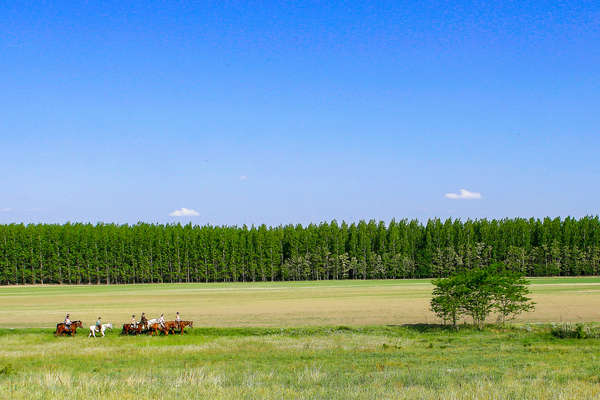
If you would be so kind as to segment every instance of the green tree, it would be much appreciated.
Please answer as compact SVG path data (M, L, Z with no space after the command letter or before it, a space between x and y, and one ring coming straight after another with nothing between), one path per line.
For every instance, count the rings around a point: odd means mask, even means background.
M514 319L517 315L523 312L533 311L535 303L528 297L529 291L527 284L527 280L519 273L506 270L501 266L497 267L501 269L496 279L493 297L494 299L494 307L499 315L499 321L503 324L508 320Z
M436 279L432 282L434 286L431 303L431 310L446 323L451 322L453 327L457 329L457 322L464 312L463 306L465 301L466 289L462 275L456 275L450 278Z
M466 271L458 275L463 280L465 295L462 300L462 308L466 314L470 316L478 329L482 329L489 314L493 311L495 306L494 301L498 285L498 276L491 267L485 268L477 268Z

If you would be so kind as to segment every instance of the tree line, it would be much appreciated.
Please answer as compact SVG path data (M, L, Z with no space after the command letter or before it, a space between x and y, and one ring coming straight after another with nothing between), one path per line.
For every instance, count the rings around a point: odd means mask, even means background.
M351 279L384 279L446 277L461 271L501 262L509 269L529 276L576 275L598 275L600 267L600 221L597 216L580 218L476 220L432 219L424 223L414 220L393 220L389 223L370 221L351 223L333 221L310 225L260 226L224 226L138 223L134 225L98 224L18 224L0 225L0 284L83 284L262 281Z

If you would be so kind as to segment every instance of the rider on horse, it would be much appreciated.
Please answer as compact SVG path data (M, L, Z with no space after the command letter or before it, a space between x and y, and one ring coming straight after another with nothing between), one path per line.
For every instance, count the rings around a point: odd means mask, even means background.
M137 329L137 322L135 318L135 315L132 315L131 323L130 323L132 328L135 329Z
M98 317L97 321L96 322L95 327L97 331L97 332L101 332L102 330L102 326L101 317Z
M147 323L147 319L144 312L143 311L141 315L140 324L144 327L146 327Z
M72 323L70 319L70 315L68 314L67 313L64 322L64 324L66 331L70 331L71 329L71 325Z
M178 327L181 329L180 325L181 321L180 315L179 312L176 312L176 316L175 320Z
M165 323L164 314L161 314L160 319L159 317L158 322L163 329L165 328Z

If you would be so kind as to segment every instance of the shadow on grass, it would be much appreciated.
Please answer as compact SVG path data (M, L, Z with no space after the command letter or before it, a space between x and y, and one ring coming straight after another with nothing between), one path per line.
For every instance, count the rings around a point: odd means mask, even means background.
M455 328L450 325L436 324L417 323L413 324L391 325L386 325L387 327L402 328L407 330L416 332L421 333L434 332L445 331L454 332L458 330L456 329L473 328L468 325L462 325Z

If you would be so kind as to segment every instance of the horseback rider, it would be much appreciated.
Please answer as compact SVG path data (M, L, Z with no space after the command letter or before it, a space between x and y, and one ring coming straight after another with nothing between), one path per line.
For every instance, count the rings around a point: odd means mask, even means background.
M178 327L181 328L181 320L179 312L176 312L176 316L175 321Z
M135 329L137 329L137 325L138 325L135 318L135 315L132 315L131 323L130 323L132 328Z
M161 328L165 329L165 321L164 314L161 314L160 318L158 320L159 325L160 323Z
M95 324L95 329L96 327L97 332L101 332L102 330L102 326L101 317L99 316Z
M147 325L147 321L148 321L146 317L144 312L143 311L141 315L140 324L144 327L148 326Z
M68 314L67 313L64 321L64 325L66 330L69 331L71 330L71 325L72 323L70 319L70 315Z

